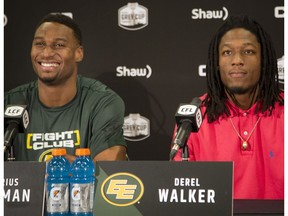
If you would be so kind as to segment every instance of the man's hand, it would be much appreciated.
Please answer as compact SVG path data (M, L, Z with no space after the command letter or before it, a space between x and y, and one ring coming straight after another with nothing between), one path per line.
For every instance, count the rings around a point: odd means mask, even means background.
M114 146L107 149L99 153L99 154L94 157L93 162L100 161L123 161L127 160L126 153L126 147L122 146L118 145L120 146Z

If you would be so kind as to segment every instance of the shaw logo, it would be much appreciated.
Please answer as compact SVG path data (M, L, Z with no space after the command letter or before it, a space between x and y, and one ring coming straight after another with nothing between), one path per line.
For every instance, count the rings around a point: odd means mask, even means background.
M130 114L124 118L124 122L123 126L124 136L125 140L134 141L140 141L145 139L149 137L150 135L150 120L142 116L138 113L133 113L131 114Z
M284 11L285 13L284 6L278 6L274 8L274 14L275 18L284 18L284 13L285 15Z
M229 14L228 10L224 7L222 7L222 10L204 10L200 8L198 8L192 9L192 19L223 19L223 20L227 19L227 18Z
M116 69L116 76L119 77L146 77L148 80L152 74L152 68L148 65L146 65L146 68L128 68L125 66L118 66Z
M101 189L101 193L104 200L113 205L122 207L132 205L137 202L142 198L144 191L144 186L141 180L136 176L130 173L126 173L122 172L124 173L117 173L110 176L106 179L104 181L102 184Z
M199 65L198 68L198 75L201 77L205 77L206 75L206 65Z
M6 15L4 13L4 27L7 25L8 21L8 19Z
M132 3L129 3L125 6L121 7L118 11L118 25L122 28L128 30L138 30L143 28L147 26L148 24L148 10L144 6L140 5L136 2Z

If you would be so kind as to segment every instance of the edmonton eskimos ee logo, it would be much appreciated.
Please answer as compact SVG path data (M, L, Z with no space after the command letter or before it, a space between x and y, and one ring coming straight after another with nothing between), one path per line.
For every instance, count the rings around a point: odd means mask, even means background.
M136 176L130 173L117 173L108 177L105 180L102 184L101 189L101 193L104 200L113 205L118 206L123 206L121 207L132 205L140 200L143 195L144 191L144 186L141 180Z

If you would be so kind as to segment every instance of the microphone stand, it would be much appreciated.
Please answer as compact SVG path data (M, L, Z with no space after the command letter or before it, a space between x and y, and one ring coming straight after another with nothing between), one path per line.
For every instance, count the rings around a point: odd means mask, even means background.
M4 152L8 151L7 156L8 154L7 160L10 161L15 161L14 144L13 146L15 136L18 132L18 127L15 127L11 124L10 124L7 129L4 135Z
M188 163L189 159L189 155L187 143L185 143L182 149L182 161L187 161Z
M182 148L182 152L181 157L182 157L182 161L187 161L188 163L189 159L189 153L188 148L186 140L185 142L183 142L181 147L179 148ZM172 149L171 153L170 154L170 161L172 161L175 156L177 152L178 151L176 151Z
M11 145L8 149L8 156L7 160L10 161L15 161L14 149L14 145Z

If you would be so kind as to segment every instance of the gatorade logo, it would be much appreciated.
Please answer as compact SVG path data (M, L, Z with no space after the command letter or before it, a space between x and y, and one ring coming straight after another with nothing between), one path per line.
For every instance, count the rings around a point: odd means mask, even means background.
M71 193L71 198L76 201L79 201L81 197L80 194L80 187L78 186L79 187L75 186L77 187L73 187Z
M103 183L101 187L101 193L104 200L113 205L122 207L132 205L135 203L140 200L143 195L144 191L144 187L142 181L136 176L132 174L128 173L117 173L108 177Z
M56 187L52 188L50 192L50 197L53 199L51 200L59 201L61 198L61 188L59 187Z

